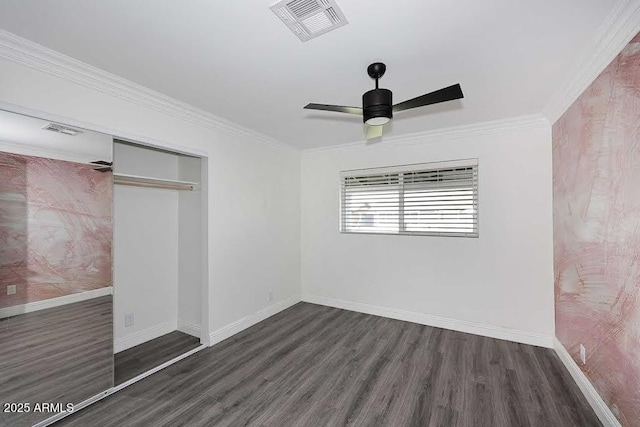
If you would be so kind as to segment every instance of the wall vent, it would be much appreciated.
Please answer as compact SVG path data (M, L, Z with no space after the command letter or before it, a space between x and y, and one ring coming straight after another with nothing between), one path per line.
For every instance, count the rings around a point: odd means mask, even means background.
M272 11L288 26L291 31L299 37L301 41L306 41L333 30L347 24L348 22L344 14L334 0L283 0L270 7Z
M60 133L71 136L75 136L83 133L82 131L62 125L51 123L42 129L54 132Z

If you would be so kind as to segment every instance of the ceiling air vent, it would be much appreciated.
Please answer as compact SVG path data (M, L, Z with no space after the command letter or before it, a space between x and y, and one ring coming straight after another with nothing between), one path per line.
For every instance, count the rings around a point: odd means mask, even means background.
M51 123L42 129L54 132L60 133L71 136L75 136L83 133L82 131L62 125Z
M271 10L304 42L344 25L348 23L344 14L340 9L335 0L283 0L271 6Z

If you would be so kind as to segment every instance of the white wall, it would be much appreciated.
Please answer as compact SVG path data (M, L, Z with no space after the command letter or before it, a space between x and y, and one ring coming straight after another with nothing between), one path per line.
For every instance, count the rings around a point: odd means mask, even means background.
M177 329L178 309L178 196L176 192L163 190L124 186L116 186L114 190L114 339L116 351L121 351ZM135 326L125 328L125 313L135 313Z
M180 191L178 195L179 199L178 208L179 212L178 229L179 248L178 271L179 284L178 289L178 330L200 337L201 319L202 245L203 238L202 227L202 206L201 201L203 190L194 191ZM201 162L200 158L194 158L181 156L178 160L179 179L184 181L201 182Z
M215 188L209 192L214 207L213 224L216 230L210 268L217 273L219 284L215 289L218 295L214 297L215 325L219 328L234 320L239 306L246 313L253 313L268 306L268 291L272 290L274 303L293 296L298 297L300 292L300 160L298 152L288 152L274 155L271 148L239 141L234 148L226 151L224 157L217 158L209 166L210 173L215 169Z
M177 329L178 311L178 269L179 255L178 232L179 195L177 191L116 185L114 189L114 349L118 352ZM119 173L174 179L178 177L178 157L175 155L114 143L114 172ZM125 327L125 317L126 313L134 313L134 326Z
M174 154L119 142L115 141L113 145L114 173L126 174L165 179L179 179L179 156Z
M165 147L196 150L207 156L208 182L203 184L208 192L206 246L208 252L207 295L203 303L209 308L208 329L213 332L279 302L298 296L300 283L300 163L298 151L263 143L252 136L216 130L186 121L156 109L5 59L0 59L0 101L81 121L132 139L154 140ZM273 302L267 300L269 289L273 290Z
M450 140L405 144L400 141L302 153L302 285L303 299L333 303L353 302L461 321L466 325L501 327L551 337L554 331L552 241L551 133L547 122L541 119L539 126L505 133L492 131L484 135L463 136ZM479 158L479 238L344 234L339 233L339 172L345 170L450 160ZM358 309L371 308L359 304Z
M202 214L201 205L202 191L177 191L116 185L114 193L114 236L114 280L115 294L114 305L115 345L116 351L121 351L177 329L201 338L202 262ZM201 182L201 159L168 153L115 142L114 147L114 171L119 173L196 182ZM125 313L135 313L135 323L134 327L125 327Z

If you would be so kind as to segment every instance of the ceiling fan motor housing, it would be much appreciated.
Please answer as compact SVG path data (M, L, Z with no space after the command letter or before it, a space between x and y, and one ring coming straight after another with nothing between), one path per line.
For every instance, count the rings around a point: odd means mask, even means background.
M391 119L393 116L392 105L393 107L392 98L392 92L387 89L374 89L365 93L362 98L363 103L363 120L366 124L370 119L379 118L384 118Z

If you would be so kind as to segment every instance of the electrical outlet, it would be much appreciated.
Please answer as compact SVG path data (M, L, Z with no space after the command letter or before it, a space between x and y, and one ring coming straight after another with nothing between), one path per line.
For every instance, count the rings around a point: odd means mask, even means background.
M134 313L129 313L125 314L125 327L130 327L134 325Z
M270 303L273 299L273 292L274 291L270 290L268 292L268 300Z
M16 285L14 284L7 286L6 291L7 295L11 295L16 294Z
M586 364L586 351L585 347L581 344L580 345L580 357L582 364Z

